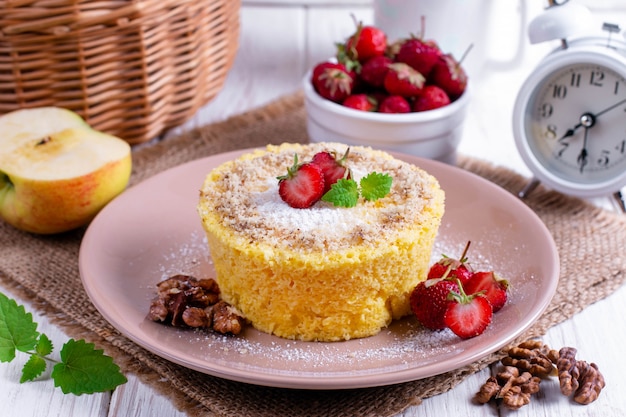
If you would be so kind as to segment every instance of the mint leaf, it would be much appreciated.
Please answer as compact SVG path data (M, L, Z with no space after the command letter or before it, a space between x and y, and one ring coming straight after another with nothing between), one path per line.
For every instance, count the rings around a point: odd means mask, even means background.
M46 361L42 357L35 354L31 354L29 359L23 367L22 371L22 375L20 379L20 383L31 381L38 377L45 371L46 367Z
M349 179L340 179L330 187L332 188L322 196L322 200L328 202L333 203L334 206L345 207L355 207L358 201L358 187L356 181Z
M49 338L44 334L41 334L39 338L35 347L35 352L41 356L45 356L51 354L53 349L53 345Z
M37 324L33 322L32 314L26 313L23 306L18 306L15 300L10 299L2 293L0 293L0 362L11 362L15 357L16 350L27 352L31 350L35 347L39 334L37 331Z
M104 355L102 350L96 350L93 344L87 343L83 340L76 341L72 338L62 346L61 354L61 362L54 366L51 375L56 387L60 387L65 394L72 393L78 395L112 390L117 386L127 382L127 380L111 357ZM15 358L16 349L30 355L22 370L21 383L34 380L44 372L48 361L57 362L48 357L53 351L53 344L47 336L37 332L37 324L32 321L32 314L26 313L23 306L18 306L15 301L0 292L0 361L9 362Z
M369 201L374 201L385 196L390 192L392 183L392 178L390 175L373 172L362 178L360 182L361 194L363 198Z
M40 334L39 338L35 347L35 352L31 353L30 358L24 366L22 370L22 376L19 383L22 383L33 380L41 375L45 370L47 365L45 356L51 354L53 349L53 345L49 338L44 334Z
M60 387L64 394L71 393L78 395L111 390L127 381L126 377L120 372L120 368L114 363L111 357L104 355L102 350L95 349L95 345L81 340L71 339L63 345L60 354L62 362L55 365L51 375L56 387Z

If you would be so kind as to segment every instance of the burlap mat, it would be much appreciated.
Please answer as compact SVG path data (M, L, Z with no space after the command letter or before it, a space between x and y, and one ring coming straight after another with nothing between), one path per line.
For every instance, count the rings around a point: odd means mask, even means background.
M0 222L0 276L6 289L33 301L35 308L47 314L73 337L92 341L112 355L127 373L133 373L168 397L181 409L193 416L357 416L382 416L395 414L424 399L451 389L468 376L498 360L503 354L497 352L472 365L441 375L409 383L366 389L330 391L306 391L269 388L228 381L189 370L156 357L123 337L101 317L90 302L81 285L78 269L78 253L83 229L58 236L42 237L22 233ZM615 291L625 281L626 261L622 251L626 244L626 216L610 213L579 200L565 197L539 187L526 202L540 216L552 233L560 252L562 279L552 303L536 324L521 339L543 335L548 329ZM302 95L296 93L257 110L156 143L136 149L134 156L133 184L163 170L194 159L231 150L287 141L307 142ZM526 179L504 168L471 158L461 157L458 165L508 189L517 191L526 183Z

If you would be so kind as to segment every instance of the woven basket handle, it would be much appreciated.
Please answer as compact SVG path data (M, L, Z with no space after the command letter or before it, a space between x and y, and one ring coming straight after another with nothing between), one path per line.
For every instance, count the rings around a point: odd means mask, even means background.
M105 25L109 26L113 25L124 26L129 24L132 17L139 18L142 8L139 3L133 2L126 6L108 11L90 11L74 13L70 13L62 15L36 19L6 26L2 28L2 32L7 35L19 34L26 32L40 32L58 34L62 34L70 32L74 30L101 25Z

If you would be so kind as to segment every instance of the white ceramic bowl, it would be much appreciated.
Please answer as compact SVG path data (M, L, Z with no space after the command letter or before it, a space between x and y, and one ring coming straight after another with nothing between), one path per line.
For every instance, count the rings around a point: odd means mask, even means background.
M437 160L452 164L456 163L457 148L461 140L464 120L471 92L469 86L460 98L448 105L434 110L401 114L387 114L355 110L327 100L318 95L310 82L311 72L309 71L302 82L305 95L305 106L307 113L307 129L309 137L312 142L334 141L351 145L360 145Z

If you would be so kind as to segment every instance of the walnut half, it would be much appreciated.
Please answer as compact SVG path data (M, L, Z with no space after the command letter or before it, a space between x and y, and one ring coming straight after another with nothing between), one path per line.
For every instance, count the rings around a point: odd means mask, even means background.
M549 376L556 370L554 363L558 357L559 353L551 349L546 345L536 340L529 340L509 349L508 355L500 361L507 366L513 366L530 373L534 376L542 378Z
M184 326L194 328L210 329L223 334L239 334L243 328L245 320L236 309L220 299L220 291L217 282L211 278L207 279L200 279L187 275L177 274L162 281L157 284L157 295L151 303L147 317L153 321L179 327Z
M490 377L475 396L475 400L482 404L489 402L492 399L501 399L503 404L510 409L518 409L530 402L531 395L539 391L540 378L526 371L520 371L520 369L513 366L506 366L494 377Z
M585 405L595 401L598 397L601 391L605 386L605 381L596 364L576 359L576 348L564 347L559 352L559 358L556 362L561 392L567 396L572 395L575 402Z
M541 379L557 374L561 392L567 396L573 395L573 400L580 404L589 404L597 399L601 391L605 386L605 381L596 364L583 361L576 359L576 349L571 347L565 347L557 351L536 340L529 340L509 349L506 356L501 361L503 368L495 377L490 377L475 395L475 401L481 404L487 403L493 399L502 401L505 406L512 409L517 409L529 403L532 394L538 392Z

